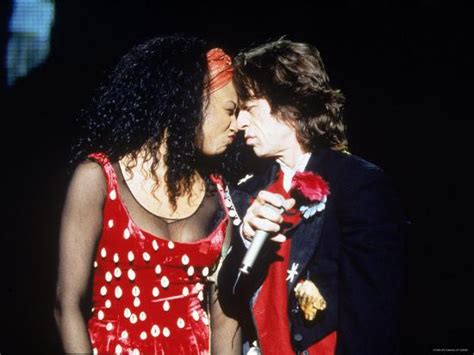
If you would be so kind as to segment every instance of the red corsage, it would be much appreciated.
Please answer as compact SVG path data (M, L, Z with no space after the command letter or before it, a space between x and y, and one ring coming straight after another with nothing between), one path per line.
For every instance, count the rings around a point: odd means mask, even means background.
M290 193L301 207L299 209L302 213L304 218L308 218L312 216L317 212L324 210L327 198L330 192L327 182L319 175L312 172L297 172L293 178Z

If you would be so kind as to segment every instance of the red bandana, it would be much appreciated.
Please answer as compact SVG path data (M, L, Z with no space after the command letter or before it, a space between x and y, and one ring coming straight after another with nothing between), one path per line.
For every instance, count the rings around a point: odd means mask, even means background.
M207 54L207 59L209 68L210 78L210 92L212 93L218 90L223 87L231 81L233 76L233 70L231 58L220 48L215 48L210 50Z

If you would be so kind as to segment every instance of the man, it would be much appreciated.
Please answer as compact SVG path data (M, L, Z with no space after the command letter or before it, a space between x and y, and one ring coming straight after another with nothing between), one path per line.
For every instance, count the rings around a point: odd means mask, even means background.
M403 232L406 222L393 186L380 168L347 152L347 142L342 115L344 97L340 91L332 88L318 51L310 45L282 39L244 52L236 57L234 79L241 103L237 124L245 133L246 144L252 147L257 157L274 159L274 163L263 173L246 179L232 194L232 199L241 223L219 274L220 301L225 312L239 319L250 346L264 354L390 354L399 352L399 310L402 279L401 262ZM267 241L249 274L239 274L239 267L256 230L271 232L273 241ZM296 186L308 178L314 183L318 198L314 199ZM275 208L286 209L282 216Z

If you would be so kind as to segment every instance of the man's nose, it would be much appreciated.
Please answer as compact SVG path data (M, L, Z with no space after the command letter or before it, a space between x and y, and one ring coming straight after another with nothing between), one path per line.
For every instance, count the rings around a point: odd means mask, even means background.
M237 127L239 130L243 130L248 127L249 119L248 114L249 116L249 113L243 110L241 110L238 115L237 118Z

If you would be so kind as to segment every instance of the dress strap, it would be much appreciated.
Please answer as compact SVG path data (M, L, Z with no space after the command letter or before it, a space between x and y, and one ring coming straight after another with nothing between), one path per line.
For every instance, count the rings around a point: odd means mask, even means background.
M118 189L117 176L115 171L110 160L105 153L93 153L88 155L89 158L95 161L102 167L104 174L106 178L107 186L107 193L112 200L116 199Z
M227 215L232 218L232 223L236 226L238 226L243 222L238 214L232 199L228 186L224 185L222 177L218 175L211 175L210 177L212 181L216 184L221 200L225 207Z
M225 188L223 180L221 176L215 174L211 174L213 175L210 175L210 179L216 186L222 203L225 207L226 213L228 213L228 207L226 203L225 202Z

